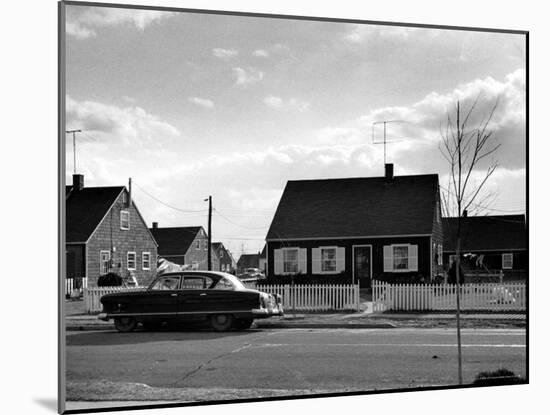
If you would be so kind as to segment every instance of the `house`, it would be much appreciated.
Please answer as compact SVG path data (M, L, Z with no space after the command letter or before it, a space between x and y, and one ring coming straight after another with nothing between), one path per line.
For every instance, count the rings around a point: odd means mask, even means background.
M89 288L96 286L98 277L109 272L116 272L124 278L135 276L140 285L148 284L156 274L157 244L131 197L131 182L128 189L124 186L102 187L84 187L84 175L74 174L72 185L66 186L66 248L67 278L87 278Z
M259 268L261 272L265 275L266 271L267 267L266 269L267 264L266 262L267 258L266 253L266 246L264 245L259 257Z
M236 268L236 264L234 259L230 251L226 249L222 242L215 242L211 244L217 257L217 260L220 266L212 269L217 270L224 272L234 273Z
M173 263L181 265L189 265L192 269L203 270L208 270L208 236L202 226L188 227L168 227L162 228L158 227L158 222L153 222L152 227L150 230L158 244L158 255ZM219 269L219 262L213 248L212 251L212 270Z
M461 265L465 273L493 273L503 271L505 280L523 280L527 278L528 257L527 250L527 231L524 215L499 215L495 216L467 216L461 218ZM443 219L444 238L444 261L446 268L450 267L456 256L457 218L447 218Z
M240 273L239 274L243 273L246 268L259 268L259 258L260 254L256 254L242 254L239 259L237 263L237 273Z
M361 287L370 287L372 279L399 281L414 281L429 280L443 271L442 252L443 237L441 219L438 178L437 174L394 176L392 164L386 164L384 177L372 177L288 181L266 237L267 265L268 280L285 281L293 274L294 280L321 283L359 283Z

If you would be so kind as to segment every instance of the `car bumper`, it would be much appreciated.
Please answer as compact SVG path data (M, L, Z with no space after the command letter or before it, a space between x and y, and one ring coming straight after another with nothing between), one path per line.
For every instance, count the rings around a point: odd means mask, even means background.
M283 316L284 314L283 308L279 306L278 308L270 309L263 309L265 308L257 309L253 309L252 312L254 318L265 318L275 316Z
M99 319L104 321L108 321L109 319L108 315L105 313L101 313L96 317Z

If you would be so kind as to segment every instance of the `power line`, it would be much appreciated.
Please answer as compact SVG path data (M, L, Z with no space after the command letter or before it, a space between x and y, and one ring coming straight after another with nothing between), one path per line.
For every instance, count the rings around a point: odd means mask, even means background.
M159 199L148 192L140 186L133 182L140 190L153 199L165 206L177 211L184 213L196 213L207 212L208 210L209 209L197 210L186 210L175 207L168 204Z
M245 226L237 223L233 221L226 217L222 214L216 209L215 208L213 209L216 213L216 214L223 218L227 221L235 225L246 229L255 230L265 230L269 227L267 226L259 227L257 228Z

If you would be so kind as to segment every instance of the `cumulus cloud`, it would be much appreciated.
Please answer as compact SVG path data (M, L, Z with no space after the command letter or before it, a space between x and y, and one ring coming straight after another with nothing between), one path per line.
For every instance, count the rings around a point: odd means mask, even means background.
M238 56L238 51L233 49L214 48L211 53L216 57L222 59L229 59Z
M69 7L67 14L66 31L68 35L71 35L79 39L86 39L97 35L96 29L100 27L111 26L119 26L124 25L134 27L142 31L148 26L163 19L176 15L174 12L147 10L128 9L104 7Z
M348 41L354 43L360 43L371 40L375 38L386 38L390 39L405 40L422 29L408 27L396 26L375 25L361 24L353 25L345 32L344 38Z
M252 52L252 54L253 56L258 57L269 57L269 52L265 51L267 50L258 49Z
M192 103L202 107L205 108L210 109L214 107L214 102L208 99L197 97L191 97L187 100Z
M103 137L113 140L123 140L129 142L136 139L155 139L158 135L167 136L177 136L181 133L172 125L159 119L159 117L146 112L143 108L135 106L121 107L106 104L94 101L78 101L68 96L66 100L66 106L67 128L77 128L92 133L97 137Z
M309 102L299 100L295 98L290 98L286 100L280 97L270 95L264 98L264 103L268 106L275 109L281 110L285 109L290 110L296 110L301 112L307 110L309 107Z
M236 78L235 85L243 86L247 86L256 83L260 81L264 78L264 73L256 68L250 67L245 69L238 67L233 68L233 73Z

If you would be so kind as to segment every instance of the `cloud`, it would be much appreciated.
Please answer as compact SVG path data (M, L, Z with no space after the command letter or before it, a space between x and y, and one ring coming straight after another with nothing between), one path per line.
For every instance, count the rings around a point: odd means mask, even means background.
M256 83L260 81L264 78L264 73L258 69L250 67L245 69L238 67L233 68L233 72L236 78L235 85L245 86L250 85Z
M116 8L104 7L69 7L67 14L66 31L68 35L71 35L79 39L84 39L97 36L96 28L111 26L120 26L124 25L134 27L142 31L147 27L154 23L166 18L177 15L173 12Z
M237 50L229 49L217 48L212 49L212 54L216 57L222 59L229 59L238 56L238 52Z
M204 108L210 109L214 107L214 104L212 100L196 97L192 97L188 98L189 102L193 103Z
M258 49L253 52L252 53L253 56L258 57L269 57L269 52L265 51L267 50Z
M377 39L384 38L388 39L405 40L418 32L422 29L408 27L377 25L359 24L357 25L352 25L350 29L345 33L344 38L351 43L360 43Z
M295 98L292 98L285 100L280 97L274 96L266 96L263 101L266 105L272 108L280 110L296 110L302 112L308 109L310 105L309 102L302 101Z
M155 139L159 136L179 136L180 132L172 125L147 112L143 108L135 106L125 107L120 107L93 101L78 101L68 96L66 100L66 106L67 128L73 128L80 129L91 134L95 137L105 138L111 140L122 140L129 143L138 139Z

